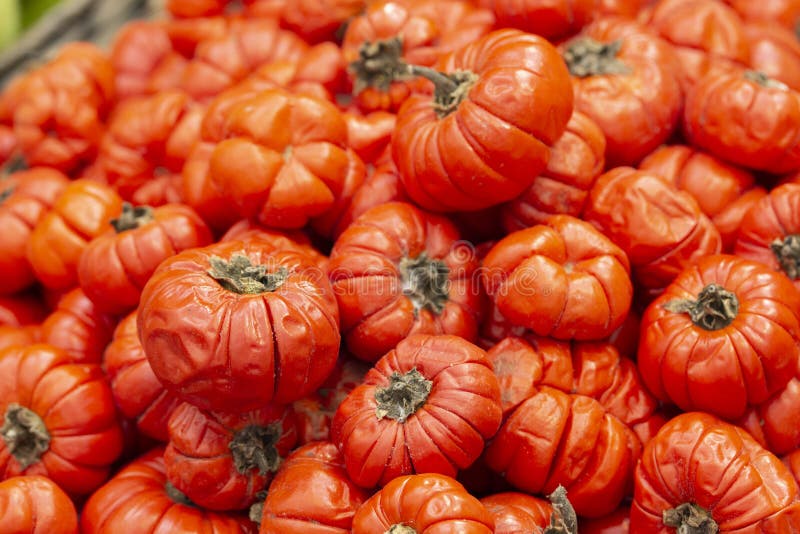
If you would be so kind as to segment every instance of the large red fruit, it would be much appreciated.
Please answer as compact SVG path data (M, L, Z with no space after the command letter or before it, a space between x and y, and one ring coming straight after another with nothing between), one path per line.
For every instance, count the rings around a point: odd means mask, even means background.
M138 337L137 326L137 312L135 311L120 321L116 329L112 340L106 348L103 361L103 366L109 379L116 405L123 416L135 422L137 430L143 435L165 442L169 439L167 428L169 417L180 401L173 393L167 391L154 374L146 357Z
M51 479L73 497L89 494L102 484L111 471L111 465L122 452L122 434L109 385L99 364L72 364L64 352L43 343L21 347L9 347L0 352L0 376L5 377L0 386L0 411L3 422L0 433L0 479L21 475L42 475Z
M262 90L236 89L224 93L212 103L204 119L200 142L195 147L183 168L183 196L213 228L226 229L242 218L256 218L265 226L288 229L303 227L313 218L325 215L329 210L340 209L339 201L344 192L363 182L365 174L364 164L347 145L348 128L342 114L332 103L312 96L297 95L275 88Z
M263 505L259 534L349 534L356 511L370 495L354 484L348 477L341 454L335 445L326 441L318 441L296 449L282 464L271 484Z
M28 242L27 257L38 280L46 287L59 290L71 289L78 284L78 263L83 252L90 241L106 231L111 220L121 214L123 201L110 187L87 179L80 179L72 182L65 187L55 202L52 209L36 224Z
M583 218L597 227L626 253L630 261L635 281L644 289L653 294L660 292L689 264L701 257L719 252L721 248L721 238L719 232L708 217L700 211L698 204L690 194L678 190L657 175L627 167L618 167L600 176L592 189Z
M270 404L256 410L230 413L204 411L188 403L182 403L172 413L168 424L169 440L164 456L168 480L194 503L210 510L240 510L248 507L256 500L258 493L266 488L283 459L295 444L297 436L296 425L293 411L285 406Z
M692 144L707 151L720 158L751 169L775 173L786 173L800 170L800 93L760 72L738 69L712 72L700 79L693 89L688 92L685 105L683 126L686 137Z
M678 189L689 193L697 202L702 212L710 218L718 230L723 241L723 251L732 250L741 223L749 209L767 194L762 187L755 186L755 177L748 171L730 164L700 150L684 145L661 146L647 157L639 164L639 169L661 176ZM714 195L708 194L708 190L714 190Z
M73 362L82 363L94 363L99 364L106 346L111 340L117 321L116 317L98 310L96 306L79 287L61 296L56 307L41 324L40 337L42 341L62 350L68 355Z
M195 103L184 92L177 90L168 90L153 95L127 99L116 106L110 118L107 130L103 137L95 165L97 171L125 200L131 200L136 190L159 174L179 173L189 152L199 136L200 123L204 112L203 107Z
M734 256L710 255L687 267L661 295L649 305L642 319L638 363L643 380L652 393L660 400L673 403L682 409L704 411L728 419L741 417L749 406L763 402L786 385L795 374L800 353L800 295L787 277L762 264Z
M587 115L599 125L606 138L606 162L609 168L624 165L633 165L669 138L678 125L684 97L677 76L678 63L673 48L643 25L618 17L606 17L597 20L588 26L576 37L563 45L564 57L573 77L575 109Z
M14 173L0 180L0 227L4 228L0 236L0 270L3 274L0 283L0 295L9 295L25 289L34 283L35 276L26 254L28 241L34 228L38 223L53 206L56 200L69 182L67 176L58 171L45 167L40 167Z
M672 534L677 532L732 532L794 532L800 529L800 498L797 485L790 471L772 454L760 446L745 431L705 413L693 412L680 415L668 422L645 448L635 476L634 498L630 518L630 533Z
M736 11L717 0L661 0L655 4L652 10L644 17L649 27L653 29L673 46L681 66L679 76L684 90L690 90L693 85L708 72L721 69L742 68L748 64L749 56L749 48L744 29L744 22Z
M244 79L261 66L276 61L297 61L310 47L294 33L280 28L274 18L259 18L229 17L219 19L224 22L223 31L218 34L203 32L201 26L196 45L193 49L193 56L186 64L180 73L179 86L195 100L207 101Z
M599 517L609 513L619 506L627 492L640 451L641 444L635 434L618 419L606 411L598 401L584 395L567 393L545 386L513 410L487 448L485 458L487 465L495 472L502 473L513 486L529 493L550 493L560 485L565 486L576 514L589 517Z
M436 64L437 72L414 67L412 73L423 73L435 80L436 92L411 96L399 110L392 144L393 158L410 198L420 206L435 211L461 211L482 209L510 200L526 189L547 164L550 148L564 132L572 112L573 99L569 74L556 49L543 38L511 29L496 30L444 57Z
M785 274L794 282L796 287L800 290L800 183L786 183L775 188L752 207L742 221L734 249L736 255L759 262Z
M548 219L547 223L511 233L496 244L483 259L482 282L500 312L514 324L528 328L540 335L563 339L596 340L608 337L623 321L629 310L633 293L629 272L628 258L622 250L590 224L568 215L556 215Z
M395 79L371 76L360 68L359 59L369 55L370 48L390 43L401 48L402 57L406 63L424 66L433 66L441 55L457 49L483 36L492 29L494 18L490 11L479 8L464 0L440 0L433 2L422 0L382 0L371 2L364 13L352 19L347 26L342 43L342 52L354 75L355 104L364 111L385 110L395 112L412 93L416 83L407 79Z
M185 251L163 262L143 290L138 317L139 336L154 373L169 390L205 409L236 411L256 409L270 401L286 403L302 398L322 384L335 365L340 342L336 301L328 279L311 257L296 251L277 251L269 244L252 239L245 242L233 241Z
M0 523L4 532L11 534L78 534L78 519L75 506L66 493L51 480L42 476L30 475L13 477L0 483Z
M339 306L342 334L350 352L362 360L375 362L410 334L446 334L457 335L470 341L476 338L480 312L480 287L477 278L478 260L472 248L460 241L459 233L450 221L442 217L426 213L409 204L394 202L372 208L357 219L343 232L334 245L329 266L329 274Z
M478 499L469 494L463 486L455 480L447 476L429 473L397 477L363 504L357 511L353 520L352 534L366 534L410 531L433 534L437 532L457 532L461 534L490 534L494 532L494 523L492 517Z
M111 220L108 230L89 242L78 263L78 278L84 292L100 310L119 315L129 312L138 305L142 289L161 262L184 250L207 245L212 242L211 232L201 218L188 206L181 204L170 204L154 208L147 206L135 206L126 202L119 217Z
M18 142L18 147L28 164L34 166L48 166L67 172L75 170L91 162L95 155L105 127L104 122L114 97L114 75L111 62L97 46L86 42L72 42L63 47L55 58L36 69L24 75L13 108L14 133Z
M516 198L503 206L502 214L504 228L510 232L545 223L549 215L564 214L578 217L583 210L588 194L596 179L604 171L606 143L604 134L598 125L586 115L574 111L565 131L552 147L551 155L546 169L535 178L531 186Z
M485 441L496 432L501 420L500 393L497 381L485 352L476 346L456 336L413 335L407 338L380 360L365 376L364 383L351 392L338 408L331 427L331 439L342 451L349 476L357 484L366 488L386 484L397 477L413 473L439 473L451 476L473 463L483 451Z
M193 534L202 533L225 534L256 534L257 526L244 515L210 511L197 507L166 480L162 448L156 448L126 466L88 499L82 510L80 526L83 534L101 534L170 532L174 534Z
M512 534L524 532L537 532L541 531L550 524L550 519L553 509L550 503L540 498L517 492L506 492L492 495L482 498L481 502L493 517L495 526L494 534Z

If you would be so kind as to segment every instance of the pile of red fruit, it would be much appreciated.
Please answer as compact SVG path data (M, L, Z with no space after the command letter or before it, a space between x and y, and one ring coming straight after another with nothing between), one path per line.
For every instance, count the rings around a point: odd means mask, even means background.
M800 532L800 158L800 0L242 0L169 0L169 17L125 25L109 50L75 42L1 89L0 112L0 533L141 533L412 534Z

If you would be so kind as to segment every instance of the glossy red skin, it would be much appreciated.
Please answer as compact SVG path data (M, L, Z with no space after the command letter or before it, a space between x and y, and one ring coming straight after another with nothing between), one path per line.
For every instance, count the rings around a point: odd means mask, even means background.
M284 60L265 65L253 74L271 73L270 78L280 85L291 89L296 92L315 91L314 86L318 85L322 87L328 99L334 102L336 94L350 91L350 82L347 72L348 66L341 49L335 43L327 41L318 44L308 49L298 60Z
M469 341L476 339L480 315L480 291L476 274L479 262L471 249L463 244L455 227L443 217L423 212L410 204L393 202L374 207L359 217L337 239L330 256L329 275L339 305L342 334L349 351L355 356L366 361L375 362L410 334L446 334L457 335ZM443 262L449 269L449 297L440 315L427 307L416 310L413 301L403 293L400 265L403 258L416 258L425 253L429 257Z
M689 193L680 191L655 174L626 167L620 167L607 172L599 177L590 193L583 219L593 224L622 249L630 261L634 278L640 287L656 292L667 286L684 268L703 256L718 253L721 249L721 238L719 232L708 217L701 212L697 203Z
M676 407L667 405L660 408L655 412L646 420L632 426L632 429L643 445L653 439L662 426L673 417L681 412Z
M354 196L366 179L367 167L355 153L352 149L348 148L347 154L348 162L348 169L344 177L344 181L334 200L333 204L322 214L313 218L310 222L310 227L316 235L321 237L331 243L339 235L335 232L339 231L341 221L346 215Z
M782 83L775 87L768 87L745 78L742 70L710 74L699 81L693 90L687 94L684 116L684 134L692 144L724 160L752 169L775 173L786 173L800 170L800 94Z
M161 21L134 20L122 27L116 35L110 51L110 59L114 69L114 82L117 94L120 99L156 93L160 89L164 90L177 88L181 73L187 60L175 51L165 24Z
M627 425L640 437L646 435L645 431L639 432L639 426L646 426L654 423L658 402L648 390L638 372L634 361L622 356L610 343L574 343L572 347L572 359L574 378L571 392L588 396L598 401L608 413L614 416Z
M673 45L681 64L680 81L685 90L689 90L703 75L715 69L731 66L745 67L749 62L749 44L744 29L744 22L736 11L718 0L662 0L655 4L646 19L647 24L663 38Z
M229 413L204 411L184 401L173 411L168 424L169 440L164 456L168 480L194 503L204 508L221 511L245 509L255 502L258 493L266 488L273 476L273 471L261 473L257 467L242 473L236 468L230 447L237 432L250 426L275 427L279 436L274 446L279 458L286 457L297 441L297 430L293 411L285 406L269 404L260 409L244 412Z
M574 371L569 343L546 338L529 335L523 338L511 336L504 338L487 351L499 383L503 416L507 417L523 402L534 395L540 386L549 386L568 392L572 390Z
M170 532L176 534L255 534L258 527L245 516L204 510L197 507L175 502L165 491L166 478L163 457L163 450L157 447L129 464L90 497L82 510L80 527L83 534L109 534L130 531L131 521L136 520L137 532Z
M82 254L78 267L78 277L82 289L101 311L119 315L129 312L138 305L142 289L161 262L184 250L209 245L213 240L211 232L201 218L189 207L183 204L169 204L152 209L152 219L138 227L118 233L112 227L89 243Z
M300 94L332 102L336 101L334 95L342 91L341 86L346 82L340 82L339 77L346 77L345 71L346 67L343 63L341 53L333 43L328 42L320 44L306 52L299 58L295 60L280 60L267 63L253 71L249 76L234 85L231 90L247 89L257 91L266 89L279 88L285 89L295 94ZM330 84L335 87L328 88L324 83ZM317 53L318 49L323 49L323 54Z
M213 36L200 42L194 51L194 55L181 74L180 87L197 101L207 101L246 77L259 66L278 60L296 61L308 50L309 46L297 35L280 28L274 19L264 18L232 18L229 23L223 36Z
M423 0L383 0L370 3L365 12L349 21L342 43L342 50L345 60L349 64L359 59L359 52L364 44L386 41L398 38L402 40L402 59L408 64L433 66L440 57L478 39L491 31L495 21L491 12L460 0L446 0L435 2L427 2ZM376 87L367 87L354 95L354 102L362 110L367 112L379 110L397 112L401 105L412 94L418 80L393 81L386 90Z
M533 494L549 494L560 484L566 488L570 501L578 515L589 517L600 517L613 511L620 503L627 493L641 446L636 435L615 417L607 412L598 401L583 395L569 394L544 385L531 397L518 406L505 422L486 449L485 460L493 471L505 474L505 479L521 491Z
M4 325L0 325L0 350L4 349L11 346L23 346L32 344L38 341L39 337L38 333L39 329L38 325L18 326Z
M514 492L507 492L492 495L485 497L480 500L494 519L494 534L518 534L524 532L536 533L541 531L550 524L550 518L553 511L550 503L546 500L522 493Z
M504 228L510 232L545 223L549 216L559 214L578 216L583 210L588 193L597 177L602 173L605 165L606 140L603 132L594 121L576 110L570 119L565 132L553 145L547 168L536 178L531 186L518 197L504 205L502 215Z
M430 473L404 476L399 477L393 480L361 506L356 513L353 522L352 534L370 534L376 532L387 532L393 525L402 524L410 526L419 534L442 534L452 532L463 534L489 534L495 531L492 517L480 501L468 493L460 483L447 476Z
M770 193L759 200L743 218L733 252L738 256L760 262L776 271L783 272L778 258L769 246L776 239L783 239L791 235L800 233L800 184L792 183L786 183L775 188ZM800 289L800 280L794 279L795 288Z
M750 52L748 65L754 70L762 72L768 76L784 83L795 90L800 90L800 43L792 30L780 26L772 22L761 22L751 21L745 25L745 34L748 40Z
M35 344L24 347L9 347L0 352L0 374L6 378L0 385L0 413L4 419L8 404L16 403L33 411L42 419L51 437L49 449L42 454L39 460L22 471L19 463L10 453L4 440L0 440L0 478L4 479L19 475L41 475L50 478L72 497L87 495L103 484L110 472L112 464L122 452L122 435L109 386L99 364L72 364L64 352L45 344Z
M800 16L800 1L796 0L766 0L759 2L754 2L747 0L724 0L740 13L743 18L749 21L758 20L779 23L788 29L794 30Z
M603 17L586 26L576 38L588 37L602 43L622 42L616 58L630 69L628 74L597 75L573 79L575 109L587 115L602 129L606 139L606 165L608 169L623 165L634 165L670 137L678 125L683 102L683 94L677 77L679 65L674 49L645 26L622 17Z
M511 27L542 36L553 42L571 36L579 31L596 16L597 0L559 0L555 2L543 0L525 0L521 2L514 0L494 0L489 2L497 19L497 27Z
M78 534L78 520L75 506L66 493L48 478L41 476L16 476L0 482L0 522L7 533L34 534Z
M123 416L134 421L137 429L141 434L165 443L169 439L167 425L171 413L181 401L175 395L167 391L154 374L147 359L138 337L137 326L137 312L135 311L121 320L114 332L114 337L106 348L103 359L103 367L109 379L116 406Z
M748 431L753 438L770 451L778 455L786 454L800 447L800 418L797 407L800 402L800 376L795 376L780 390L765 402L749 409L742 418L736 421L737 425Z
M354 515L359 506L371 496L349 480L344 465L344 461L336 446L325 440L301 446L285 459L270 485L264 505L259 534L346 534L350 532Z
M375 164L388 147L395 127L396 117L393 113L382 111L377 111L362 115L348 110L344 115L348 130L348 144L365 163Z
M122 200L113 189L108 186L86 179L79 179L68 184L56 200L52 208L35 226L28 242L27 256L38 280L44 285L52 289L70 289L78 285L77 267L82 253L90 240L106 231L110 220L118 216L122 209Z
M182 175L179 173L154 176L147 181L130 194L131 202L135 205L147 205L155 207L173 203L178 203L182 202L181 192L182 186Z
M501 418L500 393L497 380L484 351L459 337L446 335L435 336L412 335L399 343L396 348L378 361L365 377L363 384L351 392L338 408L331 426L331 439L342 451L351 481L365 488L388 484L393 478L414 473L439 473L450 476L474 462L482 452L485 441L497 431ZM377 406L376 391L388 385L393 372L405 374L414 368L433 384L426 402L402 423L390 418L377 419L375 412Z
M374 167L367 175L364 181L353 194L350 204L340 218L334 230L334 235L337 239L354 221L372 208L390 202L410 202L403 187L401 179L393 162L389 161Z
M408 194L421 207L434 211L459 211L483 209L512 199L524 191L547 165L551 145L564 133L572 112L573 102L569 74L556 49L542 38L511 29L495 31L442 58L435 67L441 72L470 71L479 77L455 110L440 119L431 105L431 94L412 95L398 112L396 129L392 142L392 154Z
M328 258L314 247L307 235L302 230L294 230L280 231L267 228L251 220L243 219L229 228L218 241L222 242L254 240L275 251L290 250L298 252L310 257L323 270L327 269Z
M42 341L60 349L67 353L72 362L100 364L106 346L110 341L117 323L117 318L98 309L80 288L76 288L60 298L56 307L42 323L40 335Z
M523 402L537 393L540 387L549 386L567 393L575 393L588 396L598 401L608 412L636 431L637 425L649 422L658 407L656 399L646 390L633 361L620 355L613 345L603 342L588 342L568 343L529 335L525 337L507 337L489 350L488 354L499 380L503 413L506 418Z
M222 96L211 105L204 120L202 135L203 142L196 145L183 170L183 195L186 203L195 208L211 227L224 230L242 218L256 218L263 224L275 228L290 229L303 227L313 218L326 215L329 210L337 211L346 209L339 202L363 181L366 172L363 164L355 153L347 147L347 125L341 113L332 103L309 96L295 95L278 89L255 92L234 90Z
M720 532L790 532L800 527L800 502L797 485L788 469L772 454L761 447L743 430L704 413L690 412L676 417L666 424L646 447L635 475L634 499L631 507L630 532L674 533L676 528L663 526L662 512L686 502L692 502L709 511L719 527Z
M688 268L655 300L648 307L642 319L638 364L641 375L649 390L660 400L673 403L685 411L698 410L729 419L741 418L749 406L763 402L786 385L795 373L798 357L800 295L784 275L756 262L728 255L712 255L701 259L693 266ZM734 293L739 302L739 312L729 325L717 330L706 330L693 324L688 314L668 312L662 305L674 299L695 299L702 289L713 282Z
M743 196L755 186L755 177L748 171L720 160L709 154L685 145L662 146L646 157L637 168L641 170L661 176L678 189L688 192L697 202L702 212L710 218L720 232L723 243L723 250L732 250L741 219L758 194ZM713 196L707 193L713 191Z
M623 251L590 224L568 215L555 215L544 225L539 225L510 234L496 244L483 260L482 281L487 292L493 299L501 314L513 323L530 329L539 335L563 339L598 340L609 336L623 321L630 308L633 292L627 257Z
M723 252L731 252L735 250L735 244L738 239L739 232L743 221L748 212L768 194L767 190L760 186L756 186L746 192L735 201L725 210L712 220L723 238ZM729 241L724 241L730 238L736 238Z
M345 358L340 357L335 368L326 381L314 392L308 396L292 403L297 419L298 444L301 445L315 441L330 441L330 425L338 407L351 391L363 382L364 377L371 367L370 365L350 357Z
M0 286L0 295L11 295L29 287L35 282L35 277L26 255L27 243L34 227L52 207L58 197L69 182L68 177L54 169L40 167L11 174L0 182L0 195L10 190L10 195L0 202L0 226L5 229L0 236L0 270L3 274Z
M104 128L103 124L114 95L114 75L111 62L97 46L86 42L76 42L65 45L54 59L25 75L19 97L13 111L14 132L21 152L29 166L49 166L65 172L76 169L92 160Z
M149 96L130 98L122 102L115 108L100 146L97 163L106 180L125 200L131 200L134 191L150 180L157 171L162 172L179 173L194 143L198 138L203 111L202 107L192 103L188 95L179 90L169 90Z
M292 251L275 251L269 246L250 240L219 243L205 248L187 250L163 262L143 290L138 319L139 337L155 374L169 390L205 409L236 411L255 409L267 402L288 403L303 397L321 385L336 363L340 341L336 301L329 283L320 268L304 254ZM241 295L225 289L207 273L210 257L230 258L235 254L244 254L255 264L267 264L269 273L285 266L289 276L275 292L251 295Z
M629 534L630 530L630 507L623 505L609 515L600 518L592 519L583 519L579 520L579 531L583 534Z
M792 474L796 481L800 482L800 450L796 450L782 458L783 463L789 468Z
M7 326L17 326L30 325L41 322L45 318L47 311L45 305L40 297L33 293L19 293L9 296L0 296L0 325Z

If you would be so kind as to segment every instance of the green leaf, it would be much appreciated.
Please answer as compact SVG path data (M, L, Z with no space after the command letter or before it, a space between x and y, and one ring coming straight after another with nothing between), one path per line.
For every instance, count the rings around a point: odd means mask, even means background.
M18 0L0 0L0 49L3 49L15 41L20 32L20 12Z

